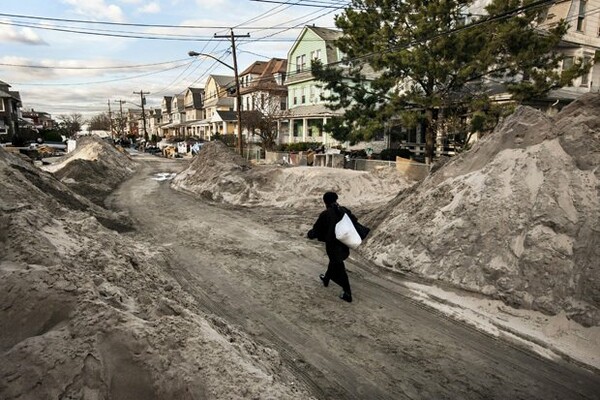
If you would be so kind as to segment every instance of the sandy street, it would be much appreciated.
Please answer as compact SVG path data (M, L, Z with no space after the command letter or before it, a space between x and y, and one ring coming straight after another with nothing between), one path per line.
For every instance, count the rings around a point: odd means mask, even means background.
M125 235L147 240L165 249L172 262L169 272L196 301L198 307L227 321L222 330L235 325L263 346L276 350L296 381L288 383L305 389L319 399L594 399L600 392L600 376L565 362L554 362L492 337L460 322L451 319L413 299L400 277L382 272L353 252L347 263L354 300L351 305L338 299L340 288L333 283L327 288L322 287L318 277L326 267L325 251L321 243L308 241L305 235L320 209L307 209L300 214L294 209L257 207L248 208L212 203L172 189L168 178L186 167L188 162L141 155L136 159L144 166L110 197L111 206L128 213L136 223L137 231Z

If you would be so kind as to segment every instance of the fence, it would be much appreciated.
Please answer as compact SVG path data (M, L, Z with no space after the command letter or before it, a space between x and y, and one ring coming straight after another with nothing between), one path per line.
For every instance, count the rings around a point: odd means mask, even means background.
M314 154L314 167L325 167L353 169L359 171L367 171L371 172L387 168L392 168L396 170L407 179L415 181L424 179L429 173L430 166L429 165L397 157L395 161L376 160L366 159L352 159L346 160L345 155L341 154ZM265 157L265 162L271 164L284 164L294 166L303 166L307 165L306 154L302 152L296 153L267 151Z

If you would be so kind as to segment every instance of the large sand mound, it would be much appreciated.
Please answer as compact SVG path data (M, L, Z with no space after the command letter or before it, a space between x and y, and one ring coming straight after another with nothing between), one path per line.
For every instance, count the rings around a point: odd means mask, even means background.
M44 166L43 169L52 173L74 191L87 197L97 204L102 205L106 197L121 183L134 172L134 163L126 153L120 151L113 145L95 136L87 136L78 139L76 149L59 162L48 166Z
M322 196L324 192L332 190L337 192L343 205L358 206L382 204L390 200L401 190L409 186L393 169L384 172L376 173L320 167L310 167L250 166L237 154L220 142L216 141L205 144L188 168L176 176L173 181L173 187L191 192L212 200L239 205L254 205L284 207L322 207Z
M564 310L569 316L586 325L600 325L600 130L600 95L589 95L572 104L552 119L533 109L525 107L520 108L491 134L475 145L473 149L453 159L433 174L418 187L403 193L379 211L379 215L370 221L374 225L380 222L363 249L365 254L383 266L449 282L474 291L496 296L517 307L531 308L551 314Z
M310 396L286 382L292 382L276 352L257 345L243 333L221 320L203 313L185 291L163 271L168 270L169 258L161 249L116 233L102 226L92 214L95 205L75 194L49 174L38 170L0 149L0 360L0 399L196 399L269 398L304 399Z

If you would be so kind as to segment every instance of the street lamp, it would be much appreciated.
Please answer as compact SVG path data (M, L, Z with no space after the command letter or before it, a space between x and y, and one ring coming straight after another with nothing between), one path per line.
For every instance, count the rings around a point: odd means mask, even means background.
M240 86L237 65L237 61L235 51L233 53L233 57L234 65L230 66L219 59L209 54L194 52L196 51L189 51L188 54L190 57L203 56L210 58L216 61L230 69L234 71L234 76L236 91L237 113L236 111L237 121L237 146L239 150L240 154L243 158L242 138L241 115L241 101Z

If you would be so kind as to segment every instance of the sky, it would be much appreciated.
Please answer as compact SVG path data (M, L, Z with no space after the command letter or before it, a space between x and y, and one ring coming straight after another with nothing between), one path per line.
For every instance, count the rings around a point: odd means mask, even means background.
M236 38L239 73L255 61L264 61L274 57L285 58L304 25L335 28L334 16L341 13L340 7L349 2L341 0L281 0L277 2L242 0L22 0L3 2L0 11L0 80L11 85L11 90L20 92L24 110L46 111L55 118L62 114L81 113L86 119L108 110L109 104L113 112L119 109L121 100L123 109L139 109L141 103L139 91L146 92L146 108L160 108L162 97L181 94L189 87L202 87L210 74L233 75L231 70L208 57L188 57L189 50L212 55L228 65L233 65L230 38L214 38L214 35L229 35L232 28L236 35L250 34L249 38ZM298 4L307 2L320 6L314 7Z

